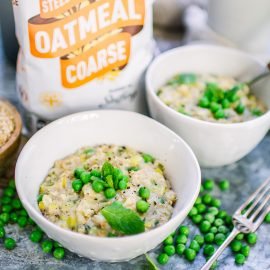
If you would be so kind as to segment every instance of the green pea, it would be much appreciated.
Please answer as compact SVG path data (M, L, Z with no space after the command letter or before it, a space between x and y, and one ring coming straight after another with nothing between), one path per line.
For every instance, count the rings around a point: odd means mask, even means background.
M38 203L42 201L44 194L39 194L37 198L37 201Z
M202 97L199 101L198 105L203 108L209 108L210 104L209 99L206 97Z
M97 193L99 193L104 190L104 186L103 185L100 181L101 180L95 180L92 185L93 190Z
M150 195L150 191L149 189L145 187L141 187L139 190L139 195L141 198L146 200L149 199Z
M172 245L166 245L163 249L165 253L169 256L173 256L175 253L175 247Z
M80 192L81 191L83 186L83 182L81 180L77 179L72 182L72 187L75 192Z
M12 210L13 209L11 205L3 205L2 208L2 212L5 213L10 213Z
M203 203L196 205L197 212L200 214L205 213L206 209L207 209L205 204L201 204Z
M215 234L218 232L218 228L214 226L210 228L209 232Z
M215 239L215 235L213 233L209 232L210 233L207 233L204 237L205 242L208 243L213 243L214 239Z
M192 261L194 261L196 257L196 251L190 248L186 248L188 249L185 249L184 254L186 259L191 262Z
M270 224L270 213L268 213L265 217L264 221L266 221L264 222Z
M106 190L105 188L104 194L107 199L111 199L115 197L116 196L116 192L114 188L107 188Z
M222 105L223 109L226 109L230 107L230 101L227 99L223 99L222 101Z
M239 233L235 238L235 239L240 241L244 239L244 234L243 233Z
M210 244L206 244L208 245L205 245L203 250L203 254L208 257L208 256L212 256L214 254L215 250L214 246Z
M120 190L125 190L127 187L127 182L125 180L121 180L120 182L119 180L118 186Z
M218 218L214 221L214 225L218 227L224 224L224 221L222 219Z
M194 252L195 250L197 254L198 253L200 249L200 245L199 244L196 240L192 240L190 244L189 248L194 250Z
M184 252L186 248L184 244L177 244L176 247L176 253L179 255L183 255Z
M235 111L239 114L243 114L245 110L245 106L241 103L239 103L235 109Z
M203 194L202 201L203 203L207 205L210 205L212 201L212 196L209 194L205 194L204 196Z
M12 200L11 198L7 196L3 196L1 199L2 206L3 205L10 204Z
M173 243L173 238L171 235L169 236L163 241L164 245L172 245Z
M194 238L195 242L196 240L201 247L204 243L204 237L200 235L195 235Z
M169 260L169 256L165 253L161 253L157 258L157 260L159 264L163 265L167 264Z
M11 203L12 207L17 210L21 209L22 208L22 204L20 200L18 199L13 199Z
M33 226L36 225L34 221L29 217L28 220L28 224Z
M254 233L250 233L246 235L246 239L249 244L251 245L255 245L257 241L257 235Z
M155 159L149 154L143 153L142 156L144 160L145 163L154 163Z
M53 248L53 242L50 240L46 240L42 242L41 245L42 249L44 253L51 253L51 252Z
M218 208L212 206L212 208L211 206L208 210L208 213L210 213L215 216L217 216L219 212Z
M12 250L16 247L16 243L14 239L10 238L6 238L4 241L4 245L6 249L11 250Z
M218 232L224 234L228 233L228 228L226 226L222 225L218 227Z
M239 252L240 251L242 247L242 243L241 242L237 240L233 240L230 246L231 246L232 251L235 252Z
M217 233L215 236L215 243L219 246L224 242L226 238L224 234L220 233Z
M221 207L221 201L219 199L213 198L211 204L213 206L219 208Z
M206 179L203 184L204 189L210 191L212 191L214 187L214 180L212 179Z
M21 217L22 216L28 217L28 214L26 210L24 209L22 209L18 211L18 213Z
M221 191L225 191L229 190L230 186L230 182L226 179L222 179L219 183L219 187Z
M200 193L203 193L204 192L204 188L202 184L200 187Z
M203 219L202 215L198 214L199 215L192 216L192 221L196 224L202 223L201 222Z
M5 231L4 227L0 227L0 238L4 238L5 236Z
M74 170L74 174L75 178L80 179L82 173L86 171L82 168L77 168Z
M208 213L204 215L204 219L208 221L212 224L215 220L215 216L212 214L210 213Z
M10 218L9 213L1 213L0 216L0 220L5 224L7 224L8 223Z
M91 174L91 178L93 176L100 178L102 177L102 175L101 171L97 170L93 170L89 173Z
M261 116L263 113L260 109L256 108L252 110L252 114L255 116Z
M217 216L217 218L223 219L227 216L227 212L224 210L220 210Z
M8 187L3 190L3 195L9 197L13 197L16 193L15 189L13 188Z
M221 108L220 104L219 104L215 102L211 102L210 107L211 112L214 113L221 109Z
M194 216L198 214L198 211L196 207L192 207L192 208L189 213L188 216L189 214L189 218L190 217Z
M232 224L232 217L228 215L224 218L224 220L225 224L229 226L233 225Z
M25 216L20 216L17 221L18 226L22 228L24 228L27 224L28 222L28 218Z
M181 234L177 236L175 240L176 242L176 244L186 244L187 242L187 236L182 234Z
M92 176L90 172L82 172L80 176L80 180L84 183L82 184L86 184L90 182Z
M139 200L138 202L137 200L136 207L137 211L141 213L146 213L148 210L150 205L145 201L143 200Z
M201 197L197 197L197 198L194 205L197 205L202 203L202 198Z
M57 259L60 260L64 258L65 254L65 252L64 248L58 247L60 248L56 248L53 252L53 256Z
M14 179L10 179L8 185L8 187L15 189L16 189L15 179L14 181Z
M240 252L242 253L240 254L242 254L247 258L249 255L250 251L250 247L247 245L243 245Z
M181 225L183 226L180 226L178 231L179 233L179 234L188 236L190 232L189 228L187 226Z
M222 119L226 117L225 113L223 109L220 109L214 113L214 117L217 119Z
M30 234L29 238L32 242L37 243L41 241L43 237L43 233L39 230L35 230Z
M244 264L246 259L244 255L242 254L237 254L235 257L235 263L238 265L243 265Z
M4 227L5 226L5 222L4 224L3 220L0 219L0 227Z
M203 233L207 233L210 229L211 227L211 223L209 221L205 220L200 224L200 226L199 227L201 232Z

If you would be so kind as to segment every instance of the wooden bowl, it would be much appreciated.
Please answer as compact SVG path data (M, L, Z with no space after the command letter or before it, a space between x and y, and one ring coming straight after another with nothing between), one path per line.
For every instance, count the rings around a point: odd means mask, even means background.
M5 104L11 111L14 118L15 124L15 129L8 140L4 145L0 146L0 176L2 176L3 175L5 171L12 162L15 156L17 151L20 144L21 133L22 127L22 122L21 117L16 108L7 101L3 99L0 99L0 101L5 103Z

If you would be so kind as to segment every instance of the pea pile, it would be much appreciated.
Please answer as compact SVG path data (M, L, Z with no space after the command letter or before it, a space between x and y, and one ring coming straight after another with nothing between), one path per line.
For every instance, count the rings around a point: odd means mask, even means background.
M31 229L31 234L30 232L29 238L32 242L40 244L42 250L46 253L51 254L57 259L62 259L65 255L65 251L63 247L58 243L46 237L42 231L34 222L28 215L17 195L15 184L15 182L12 178L9 182L7 187L3 190L3 194L0 198L0 204L1 208L0 217L0 240L2 240L4 247L8 250L13 250L16 246L16 241L12 238L7 236L5 228L8 224L18 225L22 229Z
M111 163L106 161L102 166L101 170L92 170L89 172L82 168L75 168L74 175L76 179L72 182L72 186L75 192L80 192L85 184L91 183L93 190L97 193L104 192L104 196L108 199L111 199L115 197L117 193L117 190L123 190L127 189L128 185L129 177L125 175L119 168L114 167ZM150 206L147 200L150 196L150 190L145 187L140 187L138 194L142 199L137 201L136 208L139 213L146 213ZM154 158L148 154L142 154L143 159L147 163L151 162L152 163L154 162ZM129 171L133 170L138 170L139 168L132 167L128 169ZM40 196L38 201L43 200Z
M223 243L233 228L232 218L226 211L221 209L221 201L210 194L214 188L215 184L214 180L210 179L206 179L202 184L200 194L188 215L193 224L197 226L201 234L197 234L191 238L189 227L183 225L178 228L176 232L166 238L163 243L162 252L158 255L157 260L159 264L164 265L169 261L170 257L176 254L183 257L190 262L194 261L202 248L202 252L206 259L210 258L214 253L217 247ZM245 234L239 233L231 245L230 247L235 257L235 263L238 265L243 265L248 257L250 252L250 247L256 244L257 240L257 235L254 233ZM224 192L228 191L230 187L230 182L226 179L222 179L218 184L219 189ZM266 223L270 224L270 212L265 218ZM217 262L215 262L211 269L215 269L217 266Z

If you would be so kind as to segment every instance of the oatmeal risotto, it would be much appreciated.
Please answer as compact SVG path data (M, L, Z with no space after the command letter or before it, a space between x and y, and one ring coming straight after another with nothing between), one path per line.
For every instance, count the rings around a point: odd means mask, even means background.
M6 103L0 100L0 147L2 146L8 141L15 129L15 123L11 109L6 105Z
M199 119L212 122L229 123L234 123L247 121L255 118L265 113L267 109L264 103L256 98L250 91L248 85L238 82L233 78L226 76L219 76L208 74L200 74L185 73L177 75L170 80L162 87L158 90L157 94L163 103L180 113Z
M148 231L167 222L171 217L176 199L176 195L166 177L164 166L156 159L150 155L135 150L129 147L110 145L100 145L92 147L85 147L60 160L56 161L41 185L38 199L39 207L43 215L52 222L62 227L79 233L105 237L110 236L119 236Z

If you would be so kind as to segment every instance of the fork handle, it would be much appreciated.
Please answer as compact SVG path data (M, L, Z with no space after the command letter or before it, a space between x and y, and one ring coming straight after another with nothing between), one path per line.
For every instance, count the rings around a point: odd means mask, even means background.
M237 234L239 234L239 229L238 231L235 227L227 238L223 243L210 258L206 263L201 269L202 270L209 270L212 265L217 259L228 245L233 241Z

